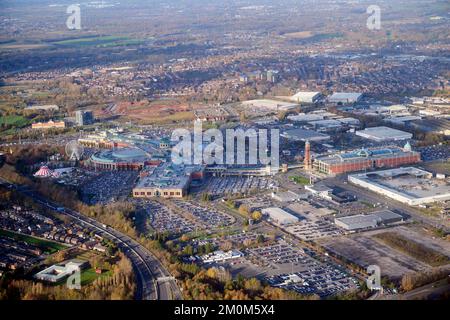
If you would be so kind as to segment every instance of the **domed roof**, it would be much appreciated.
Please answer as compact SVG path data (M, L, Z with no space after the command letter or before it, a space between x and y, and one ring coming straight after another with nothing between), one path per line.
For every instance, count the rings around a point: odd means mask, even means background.
M139 149L135 148L122 148L118 149L110 150L106 151L102 151L91 156L91 159L98 162L109 163L121 163L126 162L130 163L137 162L142 162L146 161L149 157L145 152Z
M125 148L127 149L117 149L112 152L112 157L123 160L137 159L142 158L146 158L147 156L145 152L139 149Z
M404 149L406 151L412 151L412 147L409 141L405 144Z

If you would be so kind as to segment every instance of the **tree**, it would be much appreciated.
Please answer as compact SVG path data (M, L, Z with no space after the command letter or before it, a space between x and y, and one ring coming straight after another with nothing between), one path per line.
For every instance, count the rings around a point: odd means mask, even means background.
M247 247L251 246L253 242L252 239L248 238L244 240L243 244L246 248Z
M217 277L217 269L215 268L209 268L206 273L207 276L212 279L216 279Z
M249 214L249 210L248 206L244 205L246 204L241 204L243 205L240 205L239 209L239 213L242 215L248 216Z
M188 245L184 248L183 253L186 255L192 256L194 252L192 251L194 251L192 246L190 245Z
M201 200L204 202L210 202L212 199L211 195L205 192L205 194L204 192L201 196Z
M254 293L261 290L262 288L261 283L258 279L254 278L250 278L250 279L244 281L244 288L249 291L253 293Z
M279 121L281 121L285 120L288 113L286 112L288 111L279 111L277 115Z
M256 239L257 243L263 243L265 240L264 236L261 234L259 234Z
M69 256L68 252L65 250L61 250L63 251L58 251L54 256L54 260L57 264L58 263L65 261Z
M234 201L230 199L228 199L227 201L226 199L226 204L229 208L234 209L236 208L236 205Z
M257 221L261 220L262 216L262 213L259 211L254 211L252 214L252 220L253 218L256 222Z
M227 251L231 250L233 246L231 242L229 241L227 241L221 244L221 248L223 251Z

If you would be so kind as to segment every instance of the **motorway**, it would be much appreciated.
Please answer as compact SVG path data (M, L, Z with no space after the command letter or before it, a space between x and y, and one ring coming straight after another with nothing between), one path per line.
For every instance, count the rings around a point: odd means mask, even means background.
M412 290L405 293L393 294L388 294L388 295L378 292L368 300L431 300L442 299L441 296L450 291L450 284L448 276L447 278L428 284Z
M148 250L133 239L125 235L120 232L102 224L91 218L87 217L76 211L65 208L43 197L34 191L28 188L12 184L0 178L0 185L17 190L19 192L31 198L38 203L80 222L80 224L85 225L93 229L97 230L98 234L113 241L117 246L131 261L136 275L137 289L135 295L136 300L182 300L182 295L175 281L157 258L151 254Z

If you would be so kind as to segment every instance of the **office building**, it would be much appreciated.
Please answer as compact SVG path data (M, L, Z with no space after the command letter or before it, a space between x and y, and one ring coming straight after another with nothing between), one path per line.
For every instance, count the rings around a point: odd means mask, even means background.
M82 126L92 124L94 121L94 117L92 111L89 111L79 110L75 112L76 123L78 126Z

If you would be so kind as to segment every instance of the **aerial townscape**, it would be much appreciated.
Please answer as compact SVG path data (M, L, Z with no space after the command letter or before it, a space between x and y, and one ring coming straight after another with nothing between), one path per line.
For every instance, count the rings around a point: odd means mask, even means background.
M86 1L76 5L64 0L6 0L0 6L0 260L0 300L446 300L450 298L450 3L446 0L298 0Z

